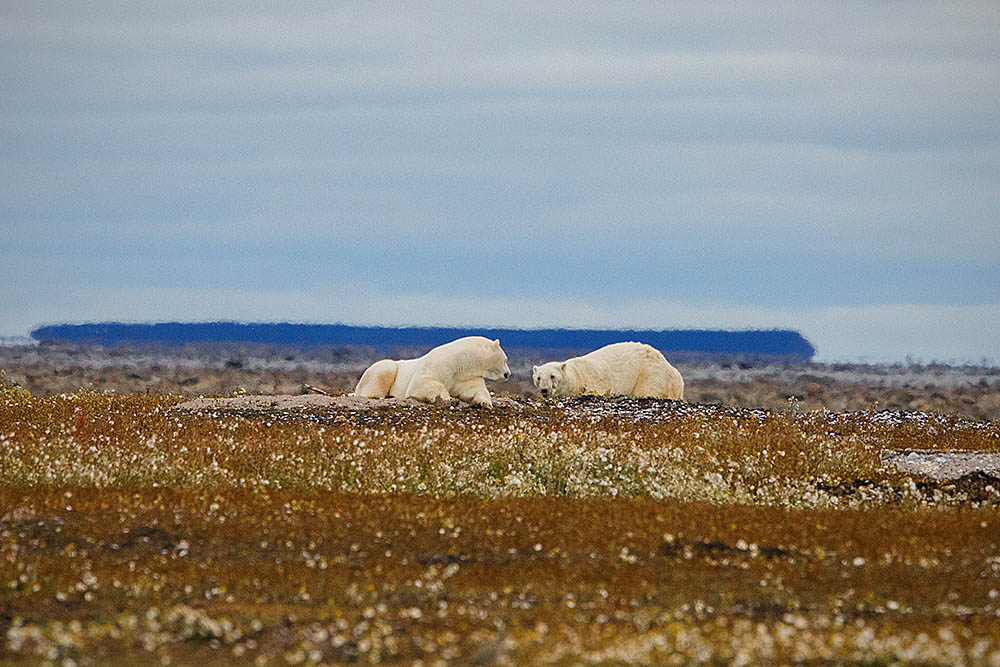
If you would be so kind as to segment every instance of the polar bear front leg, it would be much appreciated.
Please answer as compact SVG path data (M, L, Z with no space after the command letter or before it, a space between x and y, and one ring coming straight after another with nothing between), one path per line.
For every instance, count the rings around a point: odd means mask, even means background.
M456 396L461 400L480 407L492 408L493 404L488 390L483 377L476 377L461 382L456 388Z
M437 403L435 402L449 403L452 398L444 384L435 378L425 377L423 378L415 378L411 383L406 393L406 397L429 403Z

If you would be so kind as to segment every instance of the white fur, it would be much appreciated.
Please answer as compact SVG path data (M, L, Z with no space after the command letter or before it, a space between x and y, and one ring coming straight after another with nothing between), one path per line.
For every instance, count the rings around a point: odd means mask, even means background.
M414 399L427 402L449 402L453 397L473 404L492 407L492 401L483 379L497 380L510 378L510 371L506 355L500 346L499 340L491 340L477 335L458 339L434 348L419 358L399 361L386 359L376 362L364 372L355 390L357 396L373 398L393 397Z
M659 351L646 344L635 342L622 342L606 346L580 357L575 357L563 362L550 362L532 368L533 382L543 395L571 396L587 393L678 399L683 399L683 380L679 371L671 365Z

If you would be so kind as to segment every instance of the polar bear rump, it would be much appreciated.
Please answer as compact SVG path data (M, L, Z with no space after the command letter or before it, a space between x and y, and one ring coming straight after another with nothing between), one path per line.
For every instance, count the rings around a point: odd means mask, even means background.
M471 336L458 339L437 347L417 359L397 360L384 359L375 363L364 372L354 392L357 396L373 398L395 397L410 398L427 402L447 402L455 398L470 403L492 407L492 401L484 379L496 380L509 378L510 372L506 356L498 341L478 336Z
M371 365L363 374L355 390L355 395L370 398L388 397L397 376L398 362L390 359L383 359Z
M681 375L658 350L646 344L634 342L623 342L609 345L580 357L575 357L562 362L550 362L532 368L533 382L543 396L571 396L586 393L662 398L679 400L683 398L683 380Z

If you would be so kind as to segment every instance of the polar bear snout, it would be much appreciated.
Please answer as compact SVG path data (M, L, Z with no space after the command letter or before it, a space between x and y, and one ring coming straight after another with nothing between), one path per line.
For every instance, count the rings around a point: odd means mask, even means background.
M512 374L508 366L505 362L502 366L495 366L484 373L483 377L489 380L496 381L506 380L510 378Z

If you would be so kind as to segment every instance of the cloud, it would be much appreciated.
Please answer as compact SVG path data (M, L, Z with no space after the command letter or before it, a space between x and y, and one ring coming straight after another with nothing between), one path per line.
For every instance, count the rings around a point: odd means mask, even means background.
M369 285L379 299L428 298L442 318L451 299L514 305L573 303L567 317L591 304L603 314L610 296L682 306L711 320L711 303L735 312L807 314L808 308L976 307L1000 302L1000 173L1000 108L994 91L1000 76L1000 6L992 2L803 4L794 2L713 4L677 2L622 6L603 3L371 3L325 6L290 1L271 11L238 3L184 4L139 1L79 5L36 2L0 8L0 146L1 272L12 307L34 292L44 317L81 281L101 290L204 290L289 295L311 304L309 285ZM195 318L195 300L179 300L173 317ZM96 312L110 304L84 292L78 296Z

